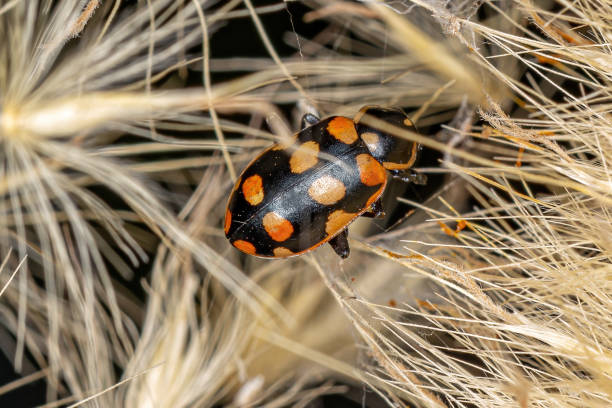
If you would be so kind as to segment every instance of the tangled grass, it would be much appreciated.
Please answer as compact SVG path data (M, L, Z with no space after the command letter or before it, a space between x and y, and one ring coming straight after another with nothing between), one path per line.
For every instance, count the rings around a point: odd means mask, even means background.
M438 1L308 1L304 22L326 21L325 29L310 38L291 32L284 41L297 47L295 57L279 57L259 15L285 11L284 3L263 6L244 0L220 3L204 0L150 0L131 3L88 0L58 2L11 0L0 6L0 151L3 157L0 182L1 326L14 342L1 345L25 380L45 379L48 406L303 406L323 394L347 391L343 384L366 384L391 406L607 407L611 405L612 339L610 335L612 282L610 226L612 131L609 112L611 98L610 5L595 0L466 2ZM393 132L444 154L440 164L419 170L444 175L438 190L424 202L398 198L415 206L415 212L394 229L351 241L353 255L342 263L326 247L304 257L282 261L245 260L229 247L220 228L225 198L237 173L262 146L290 135L294 127L279 106L351 115L364 104L404 106L422 128L441 126L436 134L416 134L388 127ZM251 19L270 58L220 59L210 53L218 28L235 18ZM350 236L372 235L367 223L355 223ZM131 285L144 267L141 300ZM215 80L214 72L243 72L224 82ZM185 78L194 71L202 76L199 85L191 86ZM25 381L2 386L4 393Z

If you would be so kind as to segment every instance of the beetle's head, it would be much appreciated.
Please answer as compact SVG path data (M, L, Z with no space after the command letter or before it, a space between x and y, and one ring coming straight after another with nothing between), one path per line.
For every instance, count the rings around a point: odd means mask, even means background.
M389 126L416 132L416 128L407 116L401 110L374 106L364 106L354 118L358 134L367 146L371 154L377 160L388 170L404 170L413 166L417 160L421 145L390 133L391 129L384 127ZM371 123L374 122L385 122L383 123Z

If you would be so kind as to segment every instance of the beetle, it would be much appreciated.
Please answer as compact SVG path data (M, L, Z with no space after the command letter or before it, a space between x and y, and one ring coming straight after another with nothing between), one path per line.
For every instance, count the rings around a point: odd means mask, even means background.
M347 236L347 226L359 216L376 217L384 216L380 198L388 182L388 171L393 177L418 184L425 184L425 176L411 169L417 160L420 144L400 138L363 123L364 114L395 126L416 131L413 124L399 109L365 106L352 120L342 116L334 116L321 120L310 113L303 116L300 130L294 137L291 144L278 143L265 150L245 168L235 184L226 207L224 230L226 236L234 247L247 254L267 258L285 258L302 254L312 250L327 242L341 258L347 258L350 251Z

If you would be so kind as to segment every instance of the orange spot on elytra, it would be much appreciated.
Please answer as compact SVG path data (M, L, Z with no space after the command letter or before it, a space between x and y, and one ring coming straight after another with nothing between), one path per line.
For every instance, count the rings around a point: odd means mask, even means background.
M346 193L346 189L343 183L339 180L333 177L325 175L319 178L314 181L308 190L309 196L315 201L324 205L330 205L334 204L343 198Z
M291 223L287 220L274 212L268 212L263 218L263 224L264 228L270 237L274 240L278 242L284 241L290 237L293 233L294 229Z
M224 231L226 235L228 234L231 224L232 216L230 211L228 210L230 209L226 209L226 212L224 224Z
M332 119L328 124L327 129L330 134L335 138L340 141L346 144L352 144L358 139L358 135L355 128L353 121L349 119L344 117L339 116Z
M273 253L275 257L280 257L278 258L293 256L291 255L296 255L295 253L288 249L284 247L276 247L278 248L274 248Z
M373 132L365 132L360 135L360 136L370 151L371 152L375 152L379 144L379 135Z
M377 161L370 155L365 153L357 156L356 159L360 174L360 178L362 183L368 186L373 186L381 184L385 182L387 177L385 170L381 164Z
M299 174L307 170L316 165L318 161L319 145L316 141L310 141L304 143L298 148L292 154L289 161L291 172Z
M349 213L342 210L336 210L329 215L326 223L325 230L328 235L332 235L336 233L346 227L358 214L354 213Z
M252 205L258 205L263 200L264 196L263 185L262 178L258 175L253 175L246 179L242 185L242 189L245 200Z
M256 253L256 249L254 245L247 241L241 240L237 240L233 242L234 246L241 251L246 253L249 254L253 255Z

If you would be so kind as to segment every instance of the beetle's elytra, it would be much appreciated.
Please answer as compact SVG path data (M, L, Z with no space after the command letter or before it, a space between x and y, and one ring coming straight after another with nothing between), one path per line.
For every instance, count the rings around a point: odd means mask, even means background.
M417 143L396 137L359 122L365 113L398 127L414 128L412 123L400 110L376 107L363 107L353 120L339 115L320 120L309 113L302 118L302 130L295 136L293 145L277 144L265 150L248 165L238 179L229 199L226 211L224 227L226 236L234 247L247 254L269 258L284 258L302 254L328 242L339 256L346 258L349 254L347 226L361 215L372 217L384 215L380 203L380 198L387 183L387 174L417 183L423 183L425 178L411 170L417 158L420 147Z

